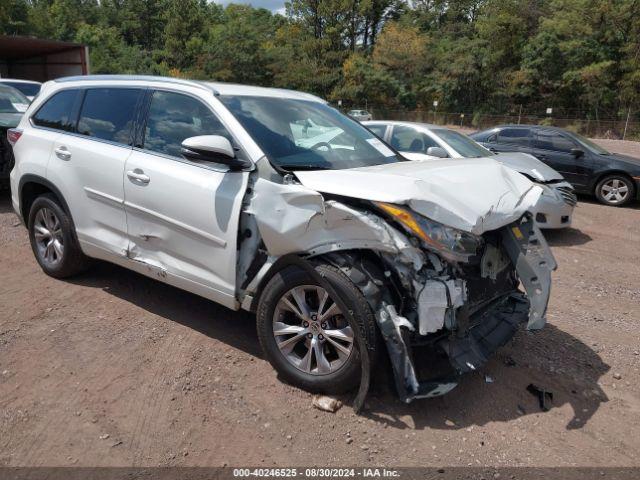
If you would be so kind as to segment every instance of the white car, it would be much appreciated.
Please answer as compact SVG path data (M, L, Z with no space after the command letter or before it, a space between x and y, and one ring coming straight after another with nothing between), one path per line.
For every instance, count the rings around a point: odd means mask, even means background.
M364 110L350 110L348 113L349 116L354 119L361 122L365 121L369 121L372 120L372 116L368 111Z
M501 153L494 153L467 136L442 126L420 123L393 121L374 121L362 123L410 160L433 160L445 158L492 158L524 175L542 188L543 194L532 212L539 227L547 229L565 228L571 226L573 210L578 201L572 185L565 180L561 174L531 155L517 152Z
M0 78L0 85L6 85L14 88L18 90L26 97L31 101L39 94L40 90L42 84L39 82L28 80L5 78Z
M13 208L26 224L35 258L45 273L56 278L66 278L87 268L89 257L108 261L212 300L234 310L256 311L258 336L266 357L285 380L312 391L337 392L352 389L373 372L382 337L387 346L402 401L444 394L457 384L457 375L479 369L491 353L510 339L522 323L532 330L543 328L555 261L529 212L543 192L526 178L492 160L445 160L437 164L406 161L363 127L315 96L292 91L154 77L92 76L60 79L46 84L17 127L8 133L17 159L11 177ZM412 352L427 345L448 354L452 373L447 379L426 380L419 375Z

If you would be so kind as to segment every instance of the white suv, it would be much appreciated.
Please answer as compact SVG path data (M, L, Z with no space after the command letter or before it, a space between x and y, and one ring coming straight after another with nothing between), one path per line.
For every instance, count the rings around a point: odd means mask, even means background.
M492 160L448 160L410 163L368 131L315 96L291 91L153 77L98 76L69 78L46 83L17 128L8 132L17 159L11 177L13 207L27 225L34 254L44 272L59 279L81 272L92 258L109 261L233 308L256 311L259 338L266 355L283 379L310 390L330 392L349 390L372 371L383 340L392 365L399 395L405 401L444 393L455 386L457 375L480 367L493 351L510 339L522 322L532 329L543 327L554 260L527 211L542 193L528 179ZM414 361L414 348L440 349L449 356L451 375L436 380L422 375Z

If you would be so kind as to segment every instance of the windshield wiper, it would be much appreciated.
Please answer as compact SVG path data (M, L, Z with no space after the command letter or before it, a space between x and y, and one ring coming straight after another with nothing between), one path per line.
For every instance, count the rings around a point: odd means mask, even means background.
M330 170L330 167L325 167L317 165L307 164L278 164L279 168L290 170Z

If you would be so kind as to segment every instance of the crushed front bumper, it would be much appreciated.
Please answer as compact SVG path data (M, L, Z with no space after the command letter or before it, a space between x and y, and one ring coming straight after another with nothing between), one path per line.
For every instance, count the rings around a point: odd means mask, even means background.
M502 244L527 294L515 290L504 294L469 315L464 305L455 311L455 326L439 338L435 344L447 354L452 368L451 375L428 381L419 381L413 359L411 327L406 318L399 316L392 305L384 305L378 316L378 323L388 351L393 369L397 391L401 401L408 403L414 399L433 397L445 394L456 386L458 375L479 369L497 349L507 343L523 323L527 322L527 328L533 330L542 328L545 323L545 315L551 287L551 273L556 267L556 263L543 236L530 215L525 215L522 219L500 230Z

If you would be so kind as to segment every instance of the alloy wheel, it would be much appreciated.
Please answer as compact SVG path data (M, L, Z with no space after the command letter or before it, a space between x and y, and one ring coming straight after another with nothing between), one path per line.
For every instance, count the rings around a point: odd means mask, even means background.
M602 184L601 189L601 196L607 203L614 204L619 204L625 201L630 193L630 190L627 184L623 181L616 178L612 178Z
M51 209L43 207L36 214L33 227L35 240L39 257L46 264L51 267L57 265L62 261L64 253L64 244L61 223L55 212Z
M354 343L354 333L340 309L324 288L314 285L301 285L288 290L280 299L276 305L273 318L273 334L280 352L294 367L308 374L315 375L324 375L336 372L346 364L353 351Z

